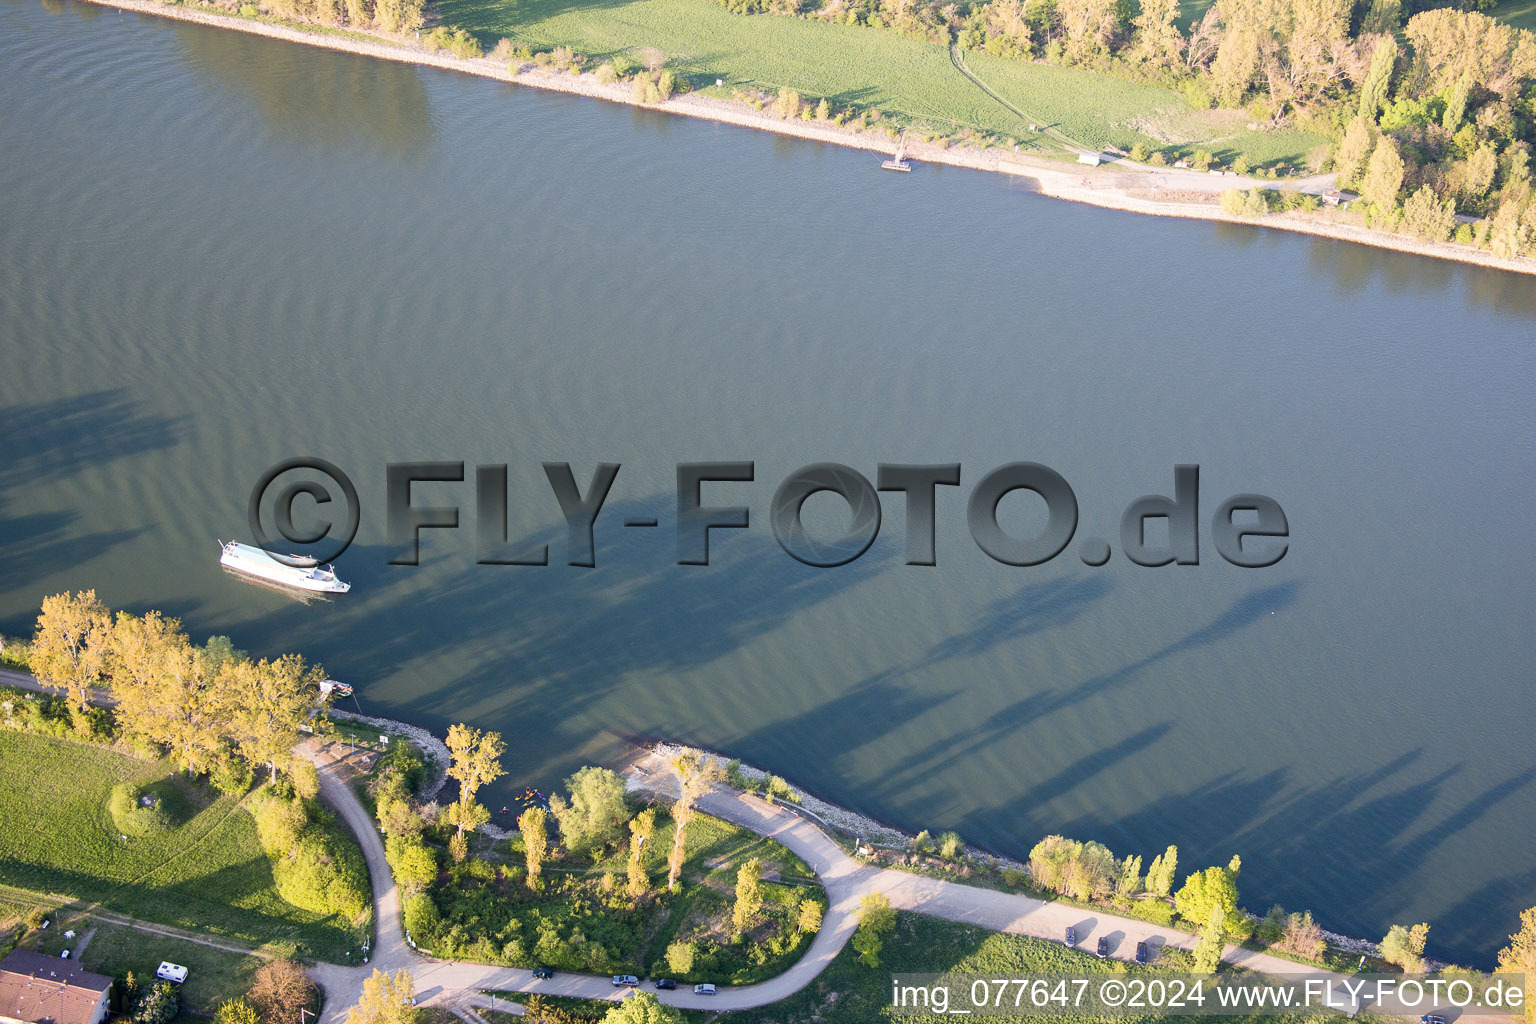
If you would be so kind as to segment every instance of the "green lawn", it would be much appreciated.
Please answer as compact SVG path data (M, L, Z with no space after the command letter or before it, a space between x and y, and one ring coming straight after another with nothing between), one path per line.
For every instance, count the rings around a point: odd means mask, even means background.
M1536 31L1536 0L1505 0L1488 13L1519 28Z
M224 1001L243 994L249 987L252 975L265 961L259 957L238 954L113 924L98 923L80 961L86 969L119 979L131 970L142 985L152 979L160 962L167 961L188 967L188 978L180 988L183 1009L210 1014ZM36 935L31 947L49 955L57 955L60 949L75 945L91 925L64 914L56 926ZM64 940L62 933L69 928L77 931L76 940Z
M1053 148L1049 140L1027 128L1053 126L1074 140L1093 147L1159 144L1137 126L1146 121L1178 120L1193 111L1181 96L1165 88L1080 70L969 53L964 57L972 72L1008 103L1000 103L956 69L945 46L899 37L895 32L779 16L733 14L710 0L438 0L443 23L468 29L489 46L503 36L539 49L563 44L600 61L621 54L635 59L648 46L662 51L672 69L713 92L715 79L722 79L724 96L739 88L792 88L810 103L824 97L835 107L873 107L940 134L967 127L995 136ZM1299 157L1321 140L1295 133L1238 132L1220 126L1187 139L1188 147L1245 152L1254 164Z
M1139 973L1189 969L1182 951L1166 951L1152 966L1140 967L1119 961L1100 962L1089 954L1070 950L1061 944L1020 936L1006 935L908 913L899 913L895 930L885 936L878 969L861 965L851 946L845 947L831 965L809 986L784 1001L760 1009L722 1014L718 1019L729 1024L867 1024L872 1021L931 1022L953 1019L934 1015L896 1015L890 1011L892 975L896 973L977 973L1002 978L1047 973L1082 975L1109 972ZM1195 1021L1193 1017L1053 1015L1048 1019L1066 1022L1124 1022L1138 1020ZM1323 1016L1269 1015L1261 1017L1222 1017L1222 1021L1262 1021L1268 1024L1325 1020Z
M167 835L124 839L113 824L107 801L113 786L123 781L149 785L174 775L168 763L140 761L99 747L6 730L0 737L0 884L97 903L128 916L258 943L285 943L302 954L341 961L355 939L347 923L305 912L281 900L275 892L269 864L258 843L254 821L236 800L175 780L177 825Z

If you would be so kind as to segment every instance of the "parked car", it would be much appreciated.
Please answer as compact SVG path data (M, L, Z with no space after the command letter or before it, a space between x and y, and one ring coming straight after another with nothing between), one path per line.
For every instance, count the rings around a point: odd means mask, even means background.
M716 992L716 985L708 983L701 983L694 986L694 994L704 996L713 996Z
M1447 1024L1446 1018L1438 1015L1427 1014L1420 1017L1421 1024Z
M1100 959L1106 959L1109 954L1109 941L1106 937L1102 937L1098 940L1096 952L1096 957Z
M665 978L660 978L655 980L655 988L659 990L675 990L677 986L676 980Z
M177 984L183 983L188 975L188 968L168 962L161 962L156 972L156 977L161 980L167 981Z
M1142 941L1137 943L1135 955L1135 962L1139 964L1146 964L1149 959L1149 949L1146 942Z
M612 977L612 985L615 987L629 986L634 987L639 985L639 980L636 976L630 975L616 975Z
M532 974L535 979L549 979L553 977L555 973L552 968L545 966L541 966L533 969Z
M1077 944L1077 936L1074 926L1067 926L1065 934L1065 944L1070 947L1075 947Z

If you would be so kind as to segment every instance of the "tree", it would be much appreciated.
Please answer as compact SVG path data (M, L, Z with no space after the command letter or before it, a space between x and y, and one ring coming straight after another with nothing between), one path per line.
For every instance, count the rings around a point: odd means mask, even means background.
M876 891L868 893L860 901L859 924L852 940L852 944L861 962L870 967L879 967L879 954L883 946L882 935L894 927L895 913L884 893Z
M316 995L314 986L301 965L292 960L278 959L264 965L256 971L247 995L260 1014L263 1024L292 1024L301 1018L300 1009L311 1009Z
M1170 895L1177 868L1177 847L1171 844L1162 855L1156 856L1147 871L1146 890L1151 894L1165 897Z
M141 617L120 611L112 628L108 669L119 725L130 735L177 750L183 769L190 771L202 765L205 755L217 748L223 729L222 717L217 710L217 691L209 682L218 667L235 662L234 654L210 643L199 660L179 621L152 610Z
M609 846L616 846L622 837L629 812L623 780L614 772L605 768L589 766L579 770L565 781L570 801L558 796L551 801L551 809L559 824L563 843L573 854L587 854Z
M1344 188L1350 187L1365 166L1375 144L1374 119L1358 116L1352 120L1345 133L1334 156L1334 167L1337 172L1339 187Z
M1380 944L1380 951L1383 958L1389 962L1395 964L1405 973L1419 973L1424 967L1423 955L1429 929L1427 922L1410 927L1402 925L1393 925Z
M686 976L693 971L696 957L696 945L690 941L676 941L668 945L666 952L666 957L669 968L674 974Z
M1359 116L1374 121L1386 104L1391 79L1398 51L1395 39L1390 35L1383 35L1374 48L1367 74L1361 86Z
M1171 66L1178 60L1184 44L1184 40L1177 26L1179 7L1177 0L1143 0L1140 12L1133 21L1136 32L1136 52L1143 59L1161 66Z
M438 877L438 866L435 853L417 835L405 837L389 837L386 843L386 854L396 881L405 897L417 896L425 892Z
M463 724L450 726L447 739L451 762L446 774L459 783L461 799L472 800L480 789L506 774L500 762L506 748L499 733L492 731L483 732Z
M1122 862L1115 886L1116 895L1123 898L1131 898L1141 891L1143 884L1141 873L1142 858L1138 855L1128 857Z
M1395 141L1389 136L1383 136L1372 153L1360 188L1361 196L1383 213L1395 209L1398 195L1404 179L1405 165Z
M519 830L522 835L525 850L526 874L526 884L531 889L537 889L543 862L547 852L548 842L547 813L539 806L528 808L518 819Z
M312 710L322 711L330 696L321 694L318 685L325 676L319 667L308 667L300 656L291 654L253 664L249 661L226 665L219 675L217 690L223 698L229 731L243 755L254 764L266 764L274 780L281 764L286 767L291 761L292 751L300 736L300 727L312 721ZM312 723L322 721L317 715Z
M468 833L472 833L490 821L491 817L489 810L482 805L461 795L460 799L448 807L443 813L441 821L455 827L456 831L450 839L449 848L455 863L462 863L468 852Z
M733 914L733 927L738 940L747 932L753 918L761 908L763 903L760 881L761 866L759 861L755 856L739 867L737 878Z
M388 974L376 968L364 983L363 992L359 1002L348 1011L345 1024L416 1024L421 1013L412 1005L414 981L409 971L404 969Z
M801 903L796 925L798 932L803 934L819 932L823 919L823 911L819 902L812 899L806 899Z
M1372 0L1361 27L1361 35L1373 34L1388 35L1396 32L1401 27L1402 9L1401 0Z
M30 652L30 668L41 684L64 690L70 702L77 731L87 731L89 727L84 714L88 707L91 689L100 682L110 648L110 620L108 611L98 599L93 589L71 595L66 592L44 598Z
M718 773L718 767L709 756L700 751L684 748L676 753L669 761L669 766L678 784L679 795L672 809L674 824L674 843L668 859L668 891L674 889L686 856L686 828L691 819L695 803L710 788Z
M1525 985L1522 1018L1528 1024L1536 1021L1536 906L1524 911L1519 918L1520 929L1510 937L1510 944L1498 954L1497 967L1499 973L1523 974Z
M602 1019L602 1024L683 1024L684 1018L680 1010L660 1003L655 994L650 992L636 991L610 1009Z
M1227 931L1235 929L1241 918L1236 882L1240 861L1235 856L1227 868L1211 867L1192 873L1174 897L1178 914L1189 922L1205 922L1210 915L1212 908L1220 908Z
M1211 973L1217 970L1221 962L1225 939L1225 916L1222 908L1218 905L1212 905L1208 914L1198 942L1193 954L1193 971L1200 973Z
M1450 238L1455 226L1454 201L1449 199L1442 201L1432 186L1425 184L1413 193L1404 203L1403 229L1410 234L1432 241L1443 242Z

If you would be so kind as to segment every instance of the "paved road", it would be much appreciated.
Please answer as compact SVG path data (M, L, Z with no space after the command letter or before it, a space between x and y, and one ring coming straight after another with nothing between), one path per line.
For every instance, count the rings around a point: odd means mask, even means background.
M723 1010L752 1008L777 1002L807 986L835 958L856 930L859 901L870 892L884 892L895 908L1002 932L1059 941L1068 926L1075 927L1080 943L1092 950L1101 936L1109 940L1111 957L1132 960L1137 942L1192 950L1196 936L1134 919L864 864L847 855L822 829L784 805L773 805L748 794L722 788L701 797L699 809L778 841L806 862L822 881L830 901L823 925L806 954L785 973L760 984L720 988L714 997L697 996L686 990L659 994L662 1001L683 1007ZM600 1000L622 999L627 991L614 989L609 978L566 973L536 981L528 970L428 958L408 947L402 930L399 899L377 827L358 797L311 740L298 749L317 764L323 799L335 808L357 837L371 874L377 935L369 964L360 968L320 963L310 972L327 994L322 1024L339 1024L357 1001L371 970L410 970L421 1003L447 1006L469 1019L482 990L535 992ZM1345 977L1267 954L1228 945L1223 960L1257 971L1342 981ZM648 770L631 774L630 788L673 798L676 787L653 754L645 762ZM3 670L0 683L41 690L32 677ZM1478 1018L1463 1015L1459 1020L1468 1024Z

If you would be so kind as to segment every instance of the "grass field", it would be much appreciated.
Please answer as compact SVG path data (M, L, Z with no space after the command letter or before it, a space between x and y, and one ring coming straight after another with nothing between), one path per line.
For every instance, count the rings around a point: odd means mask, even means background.
M903 38L889 31L777 16L733 14L709 0L439 0L438 8L445 24L467 29L488 46L503 36L538 49L563 44L600 61L619 55L635 58L649 46L667 55L668 66L713 93L715 79L723 80L722 95L742 87L772 91L789 86L812 104L824 96L833 107L873 107L939 134L966 127L997 137L1052 148L1048 140L1027 127L1053 125L1074 140L1091 147L1159 144L1136 126L1144 120L1177 119L1194 112L1178 94L1161 87L1075 69L967 53L967 66L1007 103L999 103L956 69L945 46ZM1213 139L1234 156L1243 151L1255 165L1279 159L1296 160L1320 139L1295 133L1272 135L1224 129L1189 139L1184 149L1209 148Z
M730 1024L862 1024L873 1021L936 1022L952 1018L933 1015L897 1015L891 1011L891 976L896 973L976 973L1004 979L1050 973L1083 976L1108 972L1129 974L1189 969L1182 951L1167 951L1152 966L1140 967L1120 961L1100 962L1087 953L1072 951L1061 944L1020 936L1006 935L908 913L898 913L895 931L885 936L878 969L860 965L850 944L815 982L788 999L760 1009L723 1014L717 1019ZM1140 1020L1195 1021L1185 1017L1053 1015L1046 1019L1065 1022L1120 1022ZM1269 1015L1261 1017L1222 1017L1223 1021L1263 1021L1269 1024L1324 1020L1320 1017Z
M82 966L91 971L120 979L130 970L143 983L152 978L160 962L167 961L188 967L189 974L180 991L183 1009L210 1014L223 1001L241 995L249 988L251 977L264 962L260 957L243 955L113 924L96 923L94 933L81 959ZM31 946L48 955L57 955L60 949L74 945L92 924L73 920L66 912L53 928L41 934ZM64 940L63 931L76 929L77 939Z
M0 736L0 883L38 892L62 894L138 918L259 943L288 943L301 954L340 961L355 939L347 923L303 911L279 899L274 889L269 864L258 843L254 821L235 800L177 782L181 795L175 829L166 835L123 840L112 822L107 800L113 786L121 782L152 784L173 774L169 764L139 761L101 748L6 730Z

